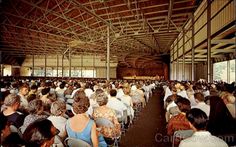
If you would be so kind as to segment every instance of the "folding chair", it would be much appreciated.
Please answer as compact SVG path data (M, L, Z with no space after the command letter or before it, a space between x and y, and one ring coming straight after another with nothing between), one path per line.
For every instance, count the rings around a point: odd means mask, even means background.
M114 128L115 126L114 125L109 119L105 118L97 118L95 121L98 128L101 127ZM116 147L118 147L118 143L120 138L120 135L116 136L114 136L110 139L114 139L114 141L113 145Z
M91 147L91 145L84 141L80 139L77 139L68 137L68 138L65 139L64 144L68 147Z
M128 118L126 117L128 117L127 112L127 110L123 110L123 111L123 115L122 112L121 112L117 110L115 110L118 121L121 125L121 129L122 135L123 133L124 135L126 130L125 125L127 125Z
M134 110L134 120L136 120L138 118L139 114L141 111L142 106L141 102L134 104L133 108Z
M61 139L57 134L54 139L54 142L52 146L50 147L64 147L63 141Z
M123 115L122 112L117 110L115 110L116 116L118 120L118 122L122 122L122 121L123 117L122 119Z
M186 138L191 137L193 133L193 130L177 130L179 131L175 131L173 137L172 143L172 147L175 147L175 141L177 137L179 139L182 140Z
M123 110L123 112L122 121L126 124L128 120L127 121L128 117L127 119L128 115L127 110Z
M124 104L127 108L127 110L128 112L129 110L132 114L132 111L134 111L132 107L125 103ZM129 119L131 124L132 120L133 122L134 117L134 115L133 117L131 113L129 116L127 111L127 118L128 117L131 119Z
M23 136L21 130L19 129L15 126L14 125L10 125L10 131L13 133L18 133L18 134L21 138Z

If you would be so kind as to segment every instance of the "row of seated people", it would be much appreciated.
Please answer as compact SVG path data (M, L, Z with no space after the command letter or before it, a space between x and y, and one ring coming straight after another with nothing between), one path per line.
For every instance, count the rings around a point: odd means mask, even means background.
M183 83L172 83L168 86L164 86L165 90L164 107L166 111L167 133L169 136L173 136L177 131L182 130L194 130L190 133L196 132L192 135L192 139L187 139L183 141L185 143L180 143L180 139L172 140L174 144L178 146L179 142L181 147L194 146L228 146L236 145L236 114L235 109L236 105L235 103L234 88L230 89L221 89L216 87L219 87L213 84L208 92L204 87L200 82L193 85L187 82L189 89L185 90ZM213 135L218 136L224 140L215 139L219 141L213 142L207 141L217 137L211 136ZM198 116L193 116L196 114ZM195 139L195 141L191 140Z
M63 146L63 141L68 137L80 139L93 146L106 146L107 144L113 144L116 138L121 136L122 125L127 126L131 123L134 116L134 110L137 110L135 106L145 106L147 99L145 96L145 91L139 90L141 89L140 84L132 84L127 83L121 84L119 90L113 86L102 87L98 84L93 87L97 87L95 91L86 84L84 86L75 87L71 90L69 85L71 85L61 81L57 88L53 89L46 85L38 88L33 83L29 91L27 84L24 83L20 88L9 89L10 94L4 98L3 105L1 109L1 116L7 118L7 126L13 126L18 130L19 134L23 133L23 139L29 135L28 128L38 120L46 119L50 120L55 128L59 131L53 143L59 146ZM14 137L10 136L5 139L1 140L1 144L7 145L8 144L26 144L33 140L20 140L19 137L14 142ZM113 126L112 128L101 126L96 123L100 118L104 118L112 122ZM116 96L118 95L117 90L121 93L119 98ZM3 126L1 132L4 132L5 126ZM63 94L59 94L59 91L64 91ZM76 81L74 85L80 85ZM72 92L68 93L68 88ZM151 95L148 91L148 96ZM106 87L112 87L110 89ZM1 123L2 126L5 123Z

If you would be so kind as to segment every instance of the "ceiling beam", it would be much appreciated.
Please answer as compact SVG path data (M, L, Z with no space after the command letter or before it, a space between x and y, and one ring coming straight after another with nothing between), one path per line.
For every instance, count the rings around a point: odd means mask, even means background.
M169 32L170 21L172 16L171 17L172 13L174 0L169 0L169 4L168 13L167 20L168 24L167 22L167 28Z
M114 26L113 26L108 22L98 15L93 12L92 13L89 9L79 2L74 0L71 0L72 3L76 6L80 7L80 9L86 12L92 16L96 18L105 24L110 27L110 29L114 31L115 30Z
M215 39L211 40L211 44L217 44L221 43L230 44L235 44L236 43L235 38L233 39Z
M69 37L64 36L53 34L54 33L45 32L33 29L29 28L26 28L21 26L17 26L9 24L3 24L6 26L14 27L22 30L35 32L36 33L41 33L47 35L56 37L67 40L73 40Z
M21 17L26 18L26 16L30 14L35 8L36 7L31 7L31 9L25 13L25 14ZM44 1L45 0L40 0L36 2L36 5L38 5ZM14 24L17 25L23 20L19 20Z
M235 52L236 47L232 49L220 49L212 50L211 53L216 53L214 54L219 53L226 53ZM207 49L203 49L205 50L195 50L196 53L203 53L203 54L207 52Z
M58 12L52 11L50 11L50 14L52 14L59 18L64 19L64 20L75 24L85 29L87 29L91 30L92 29L87 26L85 26L80 22L73 20L70 18L69 18L62 14L62 17L59 13L58 15ZM42 11L46 12L48 11L44 8L38 6L32 3L25 0L22 0L23 2L39 9ZM77 35L81 37L86 38L86 35L82 36L83 35L78 35L77 33L73 33L73 31L69 31L65 29L57 28L58 29L63 30L63 31L74 35L77 36ZM52 28L56 28L56 27L51 25L45 24L43 24ZM57 7L60 6L61 3L59 3L61 2L57 3ZM98 32L94 31L92 32L96 33ZM46 17L46 15L42 15L45 17ZM73 4L73 1L69 1L72 2ZM77 5L74 6L77 7ZM46 14L48 14L47 12Z
M21 36L28 39L25 40L36 42L39 42L33 39L38 39L39 41L42 37L45 41L46 40L49 42L56 42L51 44L56 44L58 44L56 45L63 44L67 44L68 42L63 40L59 40L58 38L58 40L50 38L43 38L46 36L38 36L30 34L27 34L21 33ZM22 38L18 38L17 35L18 37L19 33L15 32L8 30L10 31L0 31L3 33L8 33L14 36L15 36L14 38L6 36L5 34L4 37L4 38L9 39L18 40L22 40Z

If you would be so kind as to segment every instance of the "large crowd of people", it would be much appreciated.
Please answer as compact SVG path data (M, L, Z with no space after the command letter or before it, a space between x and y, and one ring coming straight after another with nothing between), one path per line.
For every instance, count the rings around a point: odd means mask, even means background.
M172 141L174 145L183 147L188 146L217 146L222 147L236 145L236 114L235 110L236 106L235 100L236 92L235 83L229 84L222 82L208 83L204 80L200 80L196 82L182 81L158 81L132 80L128 81L124 80L114 80L110 81L94 79L66 79L62 80L54 79L47 80L39 79L31 79L5 80L0 80L1 90L0 96L1 104L0 122L1 136L1 145L6 146L44 146L49 146L53 145L60 146L66 146L64 139L72 138L84 141L92 146L106 146L114 144L135 120L137 114L147 103L152 94L154 88L159 87L163 88L164 96L163 100L164 104L167 133L170 137L174 136L177 131L186 130L192 130L191 137L185 139L179 136ZM101 120L107 120L113 126L101 125ZM204 142L204 138L208 138Z
M172 142L177 146L180 142L180 147L198 146L211 147L221 147L232 146L236 145L236 110L235 112L236 105L235 101L236 91L236 87L235 83L228 84L223 82L208 83L204 80L200 80L196 82L177 82L179 81L166 82L162 85L165 93L164 96L164 108L166 111L167 133L169 136L173 136L179 132L179 134L183 130L193 130L189 132L191 137L185 139L186 133L177 137Z
M0 81L1 89L0 95L1 107L0 119L1 137L1 146L33 146L37 147L46 146L66 146L66 138L73 138L78 140L82 140L92 146L107 146L116 143L132 124L139 111L145 106L152 94L152 91L155 87L155 81L136 81L114 80L112 81L84 79L59 79L33 79L5 79ZM110 122L113 126L100 125L102 119Z

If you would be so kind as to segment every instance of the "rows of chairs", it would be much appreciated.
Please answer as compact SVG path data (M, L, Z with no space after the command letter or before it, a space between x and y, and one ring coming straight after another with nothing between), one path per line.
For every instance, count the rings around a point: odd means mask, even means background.
M128 128L130 124L128 123L129 119L127 114L127 110L123 111L123 115L121 115L119 111L115 111L118 116L121 116L117 118L119 119L118 120L121 125L121 134L117 135L118 136L113 136L111 139L113 140L112 144L109 144L108 142L108 146L118 147L119 145L120 139L121 141L121 136L124 135ZM68 138L65 139L64 143L66 146L73 147L91 147L91 145L84 141L80 139L77 139L68 137ZM98 132L101 126L106 127L113 128L114 126L114 124L109 120L105 118L97 118L95 122L97 126L97 128ZM141 108L137 108L138 109L134 111L138 111L138 110L140 111L135 113L137 116L138 114L141 110ZM58 145L54 144L54 147L60 147L60 145ZM141 105L139 106L141 107ZM136 115L135 117L137 117Z
M137 119L142 108L142 102L134 104L134 105L132 109L134 110L134 114L133 116L131 115L128 116L128 111L129 110L131 106L129 106L125 103L123 104L125 104L128 110L126 110L122 111L124 112L117 111L115 110L118 121L120 123L121 127L121 134L120 134L117 136L113 136L111 143L111 144L108 143L109 146L113 146L118 147L122 136L125 136L125 134L132 123ZM114 127L114 125L110 120L103 118L99 118L95 121L98 128L100 127L98 126L110 127L110 128ZM65 144L73 147L73 144L76 144L75 145L80 143L82 147L83 146L89 146L83 143L85 142L81 140L77 140L69 138L66 138L68 139L64 142ZM70 95L66 95L65 98L65 100L67 104L67 110L70 110L70 108L73 102L73 100ZM95 109L95 107L92 108Z

